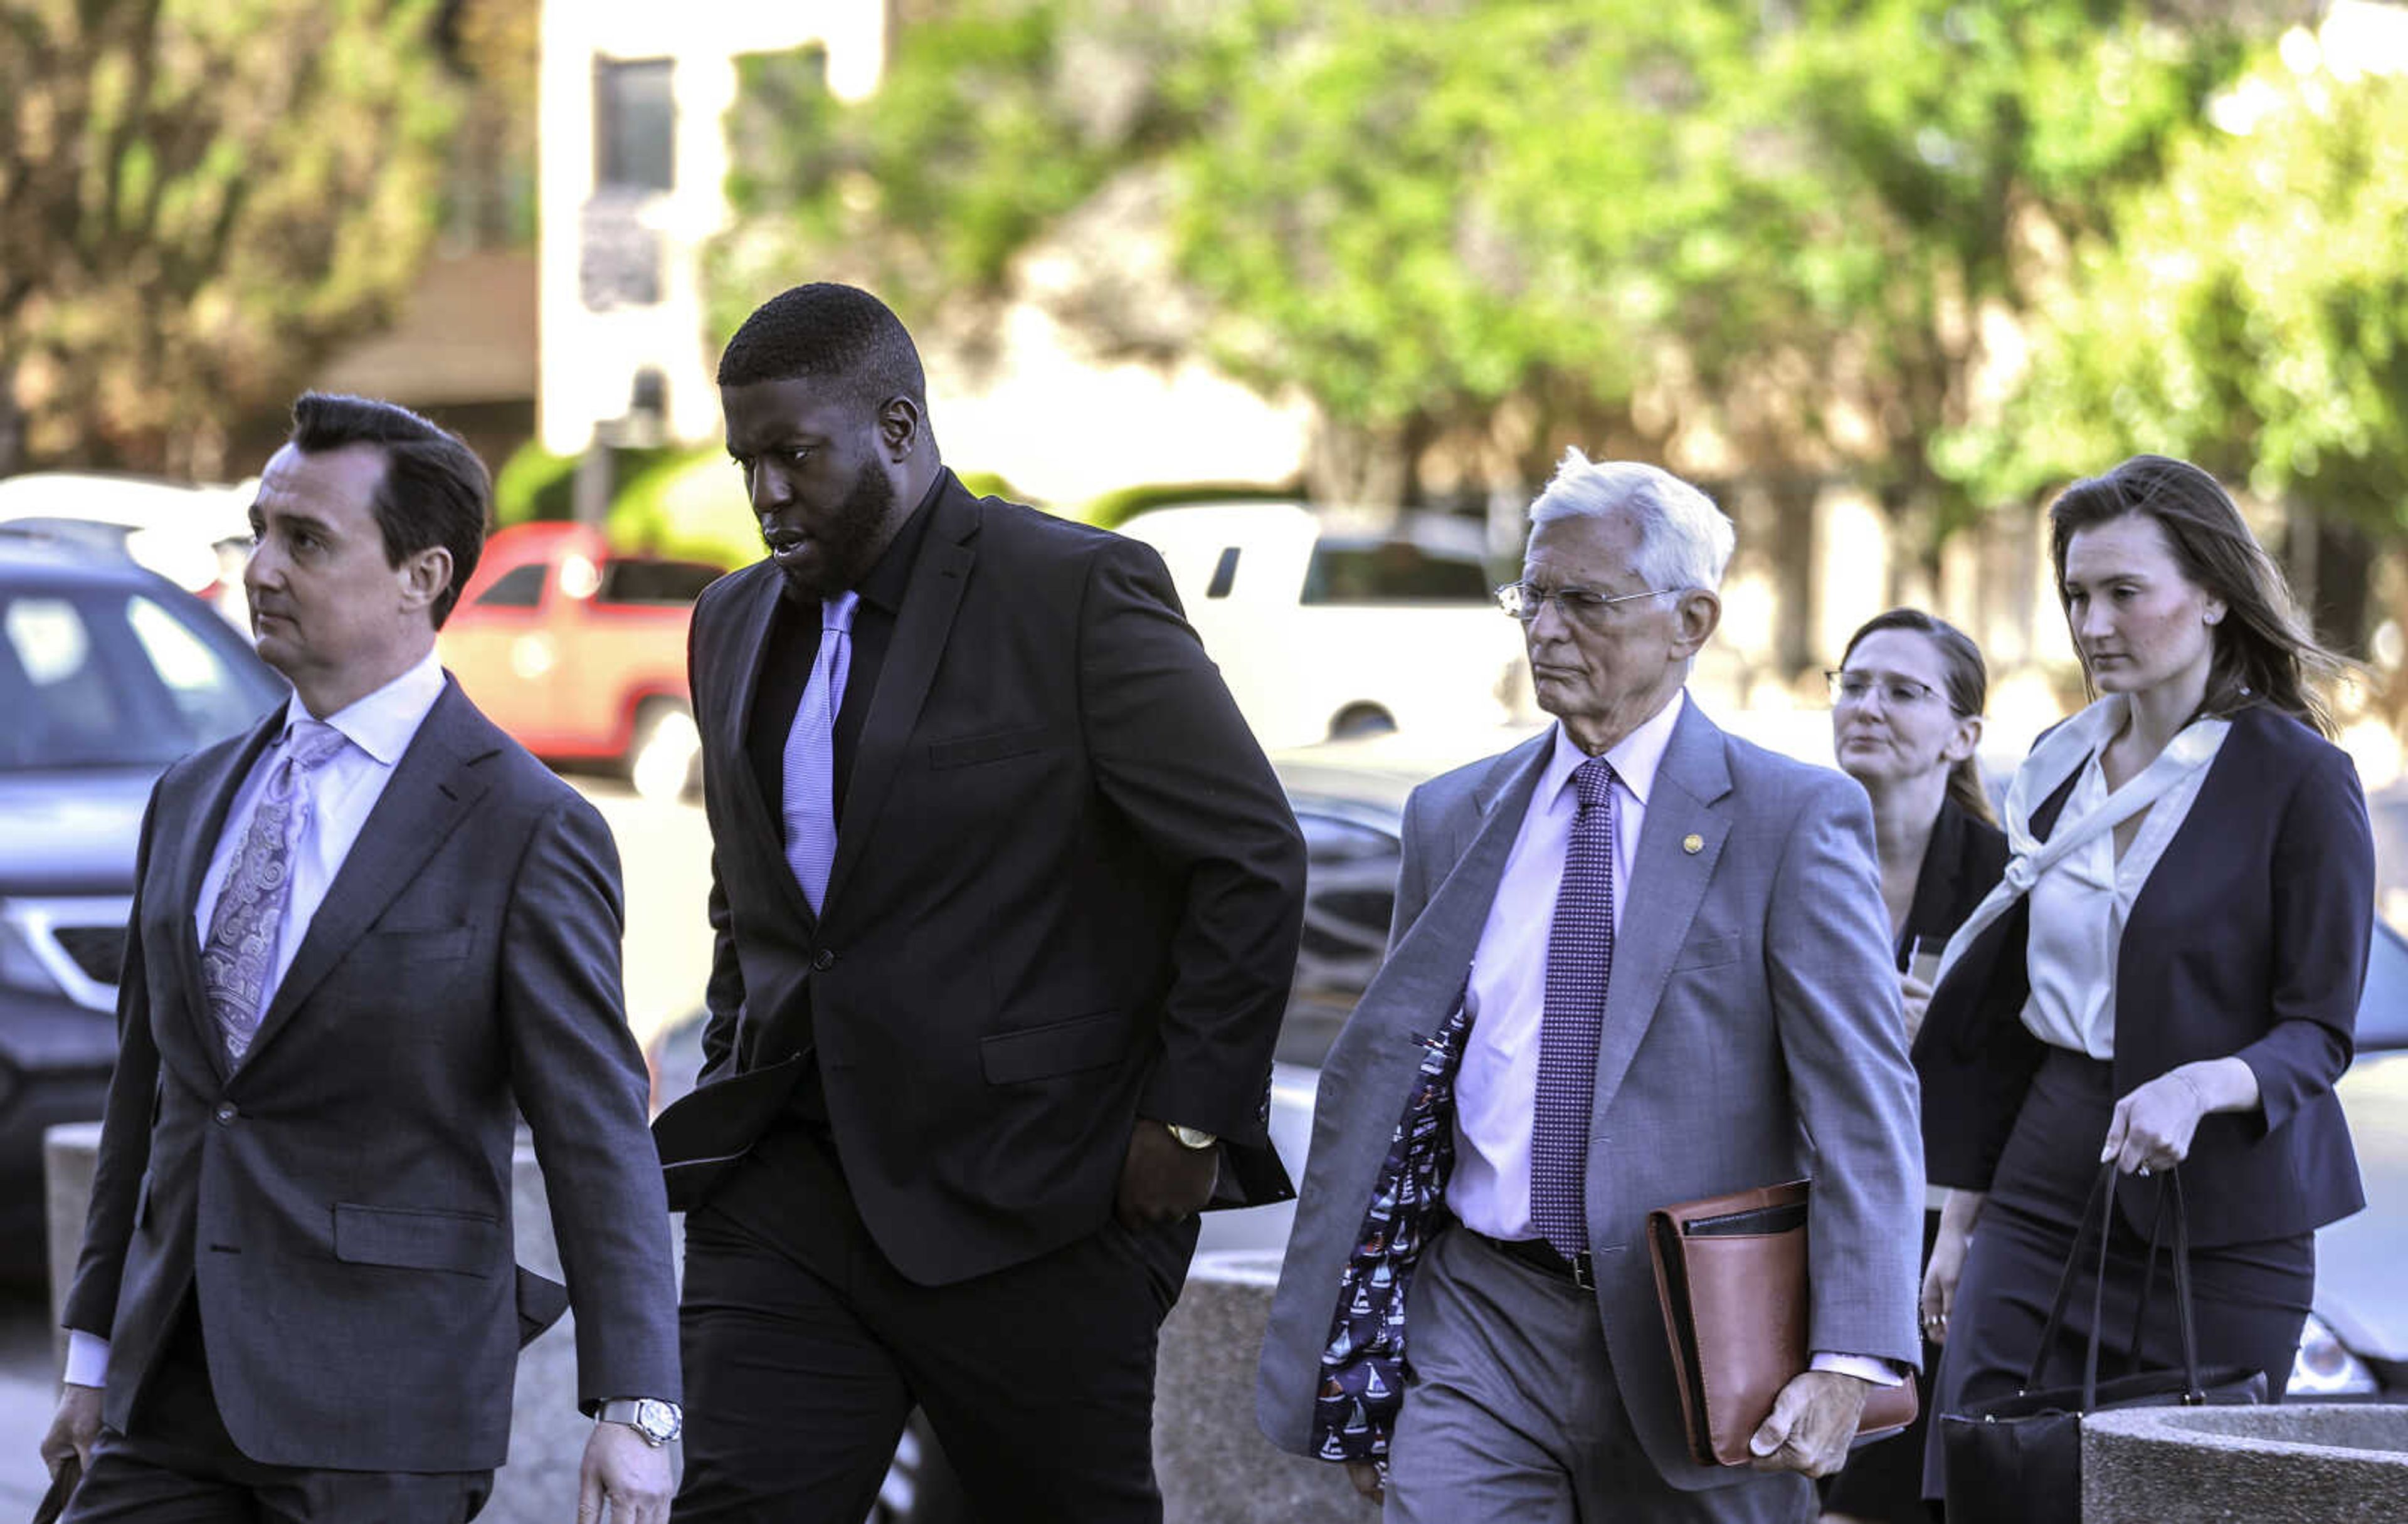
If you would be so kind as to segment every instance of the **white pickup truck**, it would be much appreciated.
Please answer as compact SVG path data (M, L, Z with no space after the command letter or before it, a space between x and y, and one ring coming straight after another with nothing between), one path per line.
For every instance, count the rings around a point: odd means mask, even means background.
M1527 724L1537 716L1519 627L1494 604L1481 523L1434 513L1316 510L1293 503L1239 503L1158 507L1134 515L1120 531L1153 545L1164 557L1186 612L1261 743L1269 750L1395 729L1412 736L1445 727L1459 732Z

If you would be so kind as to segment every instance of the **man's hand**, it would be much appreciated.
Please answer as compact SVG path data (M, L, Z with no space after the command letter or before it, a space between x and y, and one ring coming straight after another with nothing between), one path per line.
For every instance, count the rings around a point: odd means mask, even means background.
M1376 1505L1383 1503L1385 1474L1384 1462L1374 1460L1349 1460L1343 1463L1349 1480L1363 1498Z
M1137 1119L1120 1177L1115 1210L1121 1224L1134 1231L1146 1226L1178 1221L1199 1211L1210 1199L1217 1176L1218 1148L1191 1149L1177 1141L1163 1121L1141 1117Z
M1792 1471L1818 1479L1838 1472L1845 1460L1872 1385L1842 1372L1809 1370L1793 1378L1778 1394L1771 1415L1750 1440L1751 1468L1760 1471Z
M91 1463L91 1453L101 1427L103 1392L99 1388L69 1384L64 1387L50 1424L40 1442L38 1453L48 1472L53 1476L71 1456L87 1471Z
M666 1524L673 1488L672 1469L668 1449L652 1446L628 1424L596 1421L580 1463L578 1524L599 1524L607 1500L609 1524Z

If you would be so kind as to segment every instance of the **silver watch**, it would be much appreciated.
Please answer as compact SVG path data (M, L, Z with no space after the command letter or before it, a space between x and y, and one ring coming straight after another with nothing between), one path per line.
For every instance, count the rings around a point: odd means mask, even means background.
M616 1399L604 1402L596 1414L599 1421L624 1424L634 1429L647 1444L656 1448L665 1446L681 1436L682 1422L681 1408L676 1403L657 1399Z

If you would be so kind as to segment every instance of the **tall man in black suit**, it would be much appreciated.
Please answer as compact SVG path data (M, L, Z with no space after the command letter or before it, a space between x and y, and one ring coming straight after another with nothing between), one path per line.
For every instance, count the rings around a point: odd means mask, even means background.
M939 460L915 347L892 312L862 291L811 284L767 302L735 334L719 364L729 451L742 473L771 556L713 586L696 606L690 653L716 870L704 1084L656 1125L674 1204L689 1206L682 1332L691 1417L678 1519L859 1520L915 1402L926 1414L985 1519L1158 1520L1150 1444L1156 1327L1177 1295L1207 1199L1238 1204L1288 1193L1266 1134L1269 1061L1299 935L1303 849L1278 784L1182 614L1158 556L1136 543L967 491Z
M246 579L260 652L294 683L294 697L251 731L177 763L157 783L145 824L119 1012L120 1037L81 1257L67 1303L69 1380L42 1452L55 1469L75 1453L89 1460L69 1520L454 1521L473 1516L507 1452L517 1348L562 1308L561 1288L513 1270L511 1149L521 1113L533 1132L577 1319L580 1406L600 1417L584 1454L580 1518L653 1522L666 1517L678 1392L672 1264L663 1194L645 1125L646 1075L621 1006L621 889L614 844L594 809L484 719L436 662L435 634L476 564L487 517L489 478L466 444L413 414L382 402L309 394L295 404L294 434L262 475Z

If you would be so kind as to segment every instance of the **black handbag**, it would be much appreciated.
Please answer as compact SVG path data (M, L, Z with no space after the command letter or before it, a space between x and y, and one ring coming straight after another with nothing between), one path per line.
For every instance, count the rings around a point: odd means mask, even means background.
M1951 1524L2069 1524L2082 1517L2081 1433L2083 1415L2117 1408L2157 1405L2253 1405L2267 1402L2267 1378L2259 1368L2234 1365L2200 1371L2197 1359L2186 1218L2178 1170L2166 1172L2129 1344L2137 1360L2156 1269L2159 1233L2171 1204L2172 1276L2183 1359L2182 1369L2138 1372L2101 1383L2098 1375L2114 1163L2102 1167L2067 1261L2046 1324L2023 1387L2015 1394L1970 1402L1939 1418L1945 1468L1945 1514ZM2100 1241L2086 1366L2081 1386L2039 1389L2042 1370L2062 1322L2086 1236L2095 1228Z

